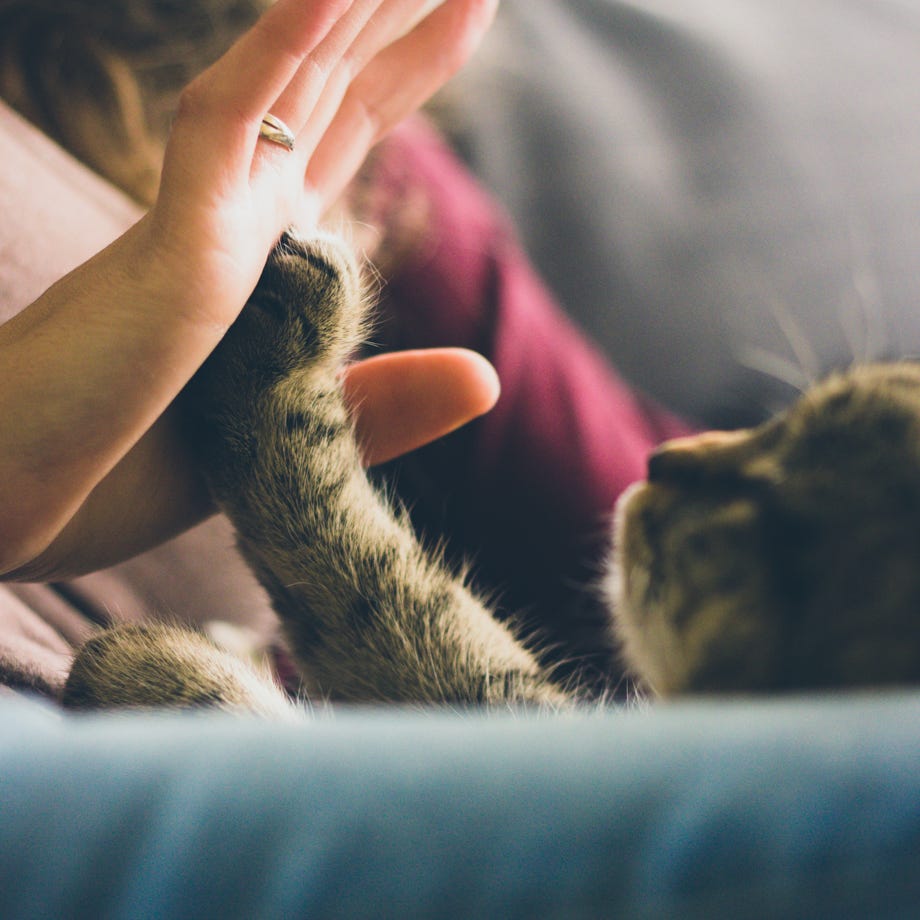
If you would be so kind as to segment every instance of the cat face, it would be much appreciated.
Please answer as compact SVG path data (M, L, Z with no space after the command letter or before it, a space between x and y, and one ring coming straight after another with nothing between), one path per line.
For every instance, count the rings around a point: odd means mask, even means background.
M785 414L757 428L733 433L711 433L670 442L649 459L648 481L631 487L618 502L614 530L614 560L608 586L615 613L615 626L628 665L658 693L796 689L920 682L920 365L867 365L816 386Z

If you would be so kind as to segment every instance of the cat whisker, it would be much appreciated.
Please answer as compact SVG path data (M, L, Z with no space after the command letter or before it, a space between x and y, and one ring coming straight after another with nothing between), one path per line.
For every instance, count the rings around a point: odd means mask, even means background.
M752 370L770 377L790 387L798 394L803 394L812 383L807 373L795 363L780 355L756 346L746 346L739 351L737 358L740 363Z
M746 325L759 330L748 337L738 335L733 350L738 363L778 381L793 389L796 394L802 394L823 376L819 357L797 317L770 281L764 277L762 268L751 262L745 275L747 296L751 303L746 311L741 301L742 311L751 314ZM775 352L757 343L764 340L762 315L765 311L773 318L776 328L788 347L791 358L779 354L780 344Z
M849 244L851 254L850 293L855 296L845 298L840 304L838 311L841 328L855 363L864 363L881 358L889 347L889 338L884 320L883 301L878 273L871 257L865 230L851 214L848 223Z
M816 383L821 378L821 364L817 354L794 314L785 303L775 298L771 298L770 303L771 312L775 321L797 362L805 387L800 388L800 393L805 388Z

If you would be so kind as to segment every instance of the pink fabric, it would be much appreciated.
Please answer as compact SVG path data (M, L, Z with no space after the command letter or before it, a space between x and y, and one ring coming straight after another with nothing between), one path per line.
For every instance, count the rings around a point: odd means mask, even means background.
M0 322L5 321L35 299L55 281L93 255L126 230L140 215L139 207L77 162L0 101L0 221Z

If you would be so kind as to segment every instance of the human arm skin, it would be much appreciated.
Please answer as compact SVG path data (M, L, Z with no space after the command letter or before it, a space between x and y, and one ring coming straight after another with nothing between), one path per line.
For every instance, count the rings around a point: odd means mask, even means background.
M3 580L42 581L66 579L115 564L152 547L200 522L215 511L182 437L178 412L170 407L87 496L71 519L57 532L48 546L24 564L2 576ZM432 349L382 355L353 364L345 374L345 390L354 412L359 441L366 446L365 460L370 465L381 463L443 435L490 409L498 397L499 384L493 368L480 356L464 349Z
M424 4L402 0L278 1L261 21L183 95L167 155L160 196L151 211L109 247L64 278L0 330L0 570L15 578L56 578L110 564L186 528L211 510L179 438L172 402L240 311L278 234L291 223L309 227L337 196L368 149L390 126L424 99L460 64L488 25L494 4L477 0L455 0L442 6L404 37L398 38ZM371 460L382 459L437 435L485 409L495 394L494 374L470 353L447 352L377 361L353 368L360 428ZM294 154L257 140L260 116L270 109L281 114L298 135ZM407 405L417 407L418 425L392 412ZM385 431L378 457L374 446Z

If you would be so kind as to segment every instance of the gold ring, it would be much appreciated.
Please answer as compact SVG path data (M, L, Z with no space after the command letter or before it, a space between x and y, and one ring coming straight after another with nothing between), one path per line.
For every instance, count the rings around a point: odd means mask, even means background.
M290 151L294 151L295 138L293 134L285 123L280 119L268 112L263 118L260 126L259 133L260 137L268 141L281 145Z

